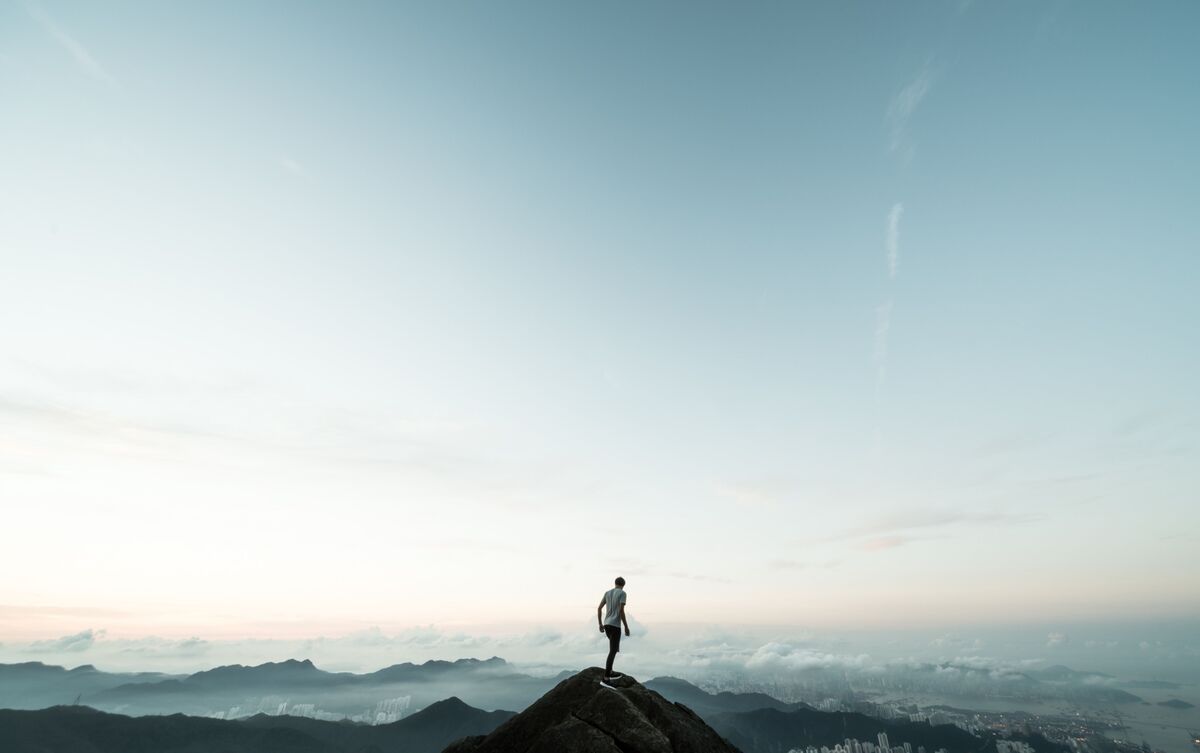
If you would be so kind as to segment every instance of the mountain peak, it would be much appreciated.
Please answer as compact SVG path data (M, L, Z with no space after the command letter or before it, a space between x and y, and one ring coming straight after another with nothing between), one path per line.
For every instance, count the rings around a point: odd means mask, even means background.
M524 711L506 722L488 735L465 738L449 746L443 753L546 753L567 750L583 753L737 753L735 749L685 705L670 702L629 676L618 677L607 688L601 685L603 669L588 668L567 678Z
M274 677L289 677L294 678L317 677L325 674L314 666L311 660L288 659L280 662L269 662L252 666L237 664L220 666L190 675L187 680L190 684L220 682L233 680L242 681L261 681Z
M426 707L426 710L435 708L440 709L455 709L472 708L457 696L452 696L435 702Z

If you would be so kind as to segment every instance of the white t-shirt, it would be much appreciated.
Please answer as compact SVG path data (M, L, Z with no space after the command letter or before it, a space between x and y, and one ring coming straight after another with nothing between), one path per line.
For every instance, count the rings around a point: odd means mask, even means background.
M613 588L605 593L604 598L606 610L604 625L610 625L620 627L620 606L626 603L626 594L622 588Z

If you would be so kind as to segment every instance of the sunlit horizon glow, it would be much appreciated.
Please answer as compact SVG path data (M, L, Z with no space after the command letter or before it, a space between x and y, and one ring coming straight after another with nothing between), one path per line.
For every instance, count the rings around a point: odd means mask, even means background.
M0 389L1 645L97 631L115 638L293 639L428 626L485 633L586 621L615 575L629 579L630 609L643 624L897 628L1200 619L1197 365L1200 146L1195 139L1199 5L1163 5L1152 15L1116 2L1048 8L990 4L717 6L404 5L78 4L31 1L0 6Z

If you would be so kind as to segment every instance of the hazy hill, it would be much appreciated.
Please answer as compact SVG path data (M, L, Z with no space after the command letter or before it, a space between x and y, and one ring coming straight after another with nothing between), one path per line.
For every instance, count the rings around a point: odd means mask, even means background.
M485 660L429 661L422 664L401 663L368 674L334 673L318 669L310 660L291 660L254 666L230 665L185 676L149 682L128 682L84 695L81 702L106 710L131 714L179 712L206 716L220 711L239 717L261 711L272 713L283 704L310 704L328 714L358 716L383 701L401 698L413 710L455 695L472 705L483 709L524 708L552 686L557 678L536 678L518 672L501 658L494 657Z
M1142 701L1140 697L1115 687L1119 684L1114 676L1098 672L1081 672L1062 665L1056 665L1040 670L1028 671L1027 675L1043 685L1053 686L1061 697L1085 704L1136 703Z
M645 687L656 692L671 701L684 704L702 716L724 712L742 712L765 708L786 711L811 707L801 703L787 703L762 693L735 693L724 691L714 694L708 692L682 679L666 676L652 679L645 683Z
M1168 700L1159 702L1157 705L1176 709L1189 709L1194 708L1194 705L1190 703L1177 698L1173 698Z
M110 673L101 671L89 664L70 669L40 662L26 662L13 664L0 664L0 708L31 709L73 703L78 696L86 698L105 690L129 683L155 683L170 680L175 676L159 673Z
M466 736L488 733L513 716L511 711L485 711L472 707L454 697L433 704L410 716L390 724L370 726L343 722L335 723L295 717L259 715L239 722L251 728L273 729L286 728L296 730L341 750L359 750L373 746L396 753L427 751L439 751L450 742Z

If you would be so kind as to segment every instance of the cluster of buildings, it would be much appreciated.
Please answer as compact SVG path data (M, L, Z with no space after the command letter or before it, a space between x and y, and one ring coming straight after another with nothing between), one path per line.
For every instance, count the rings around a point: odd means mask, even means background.
M391 723L399 720L408 714L411 702L411 696L406 695L380 701L376 706L372 723L377 725Z
M794 748L788 753L914 753L912 745L908 742L892 745L886 732L880 732L877 737L877 743L870 741L863 742L853 738L847 738L841 743L836 744L832 749L827 746L816 747L811 745L806 748ZM1014 750L1010 751L999 751L999 753L1033 753L1032 749L1027 751ZM926 753L925 746L916 746L915 753ZM947 753L946 748L940 748L932 753Z
M254 709L236 705L227 710L218 710L207 715L212 718L231 719L250 716L260 713L271 715L285 715L309 718L324 721L337 721L348 720L354 722L372 724L386 724L400 720L409 714L411 706L411 696L406 695L379 701L374 707L366 709L361 713L354 714L327 711L318 707L312 703L291 703L285 700L277 702L271 698L263 698Z

